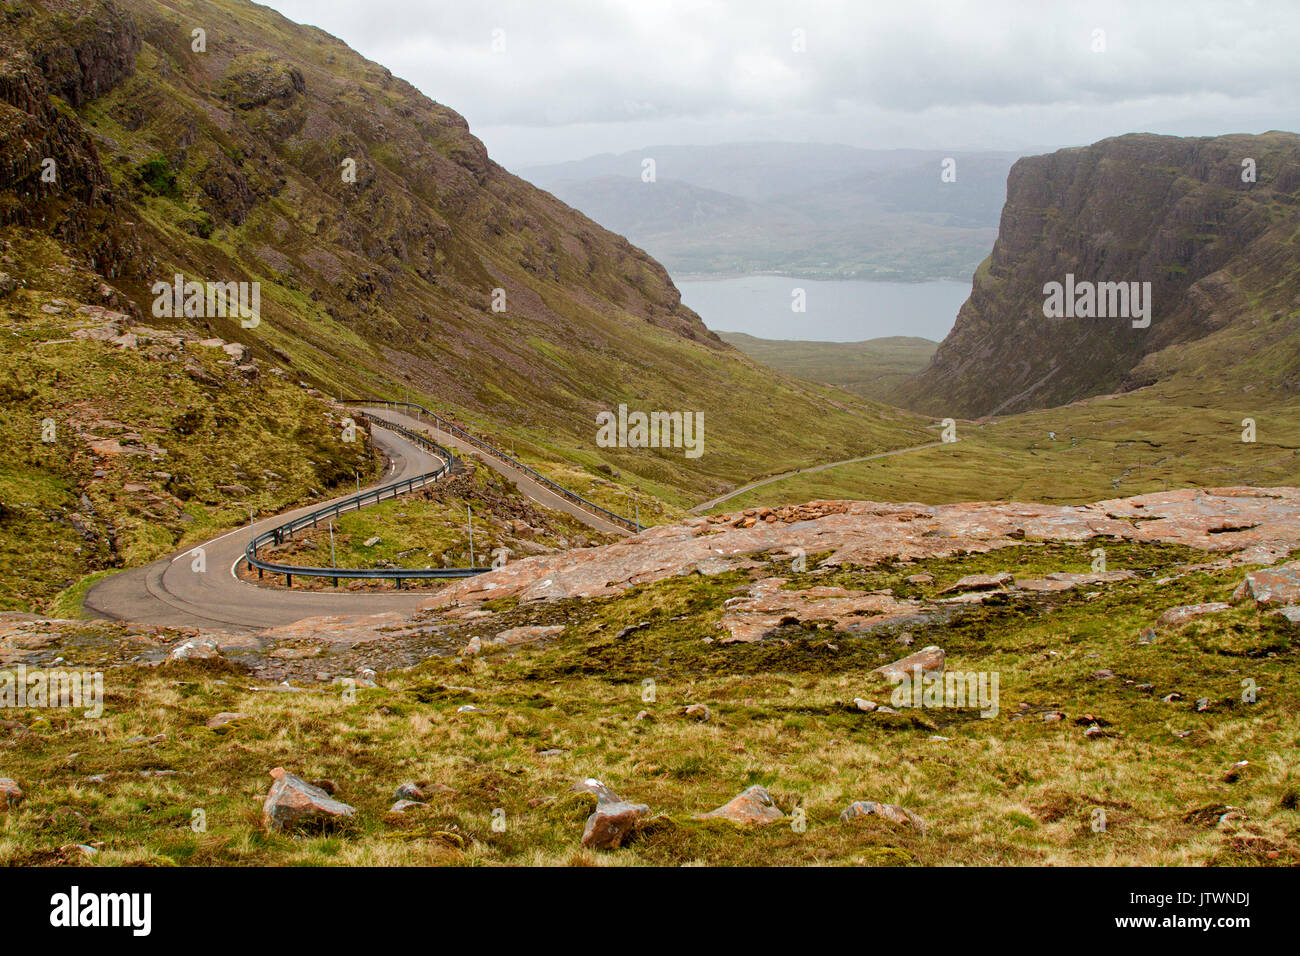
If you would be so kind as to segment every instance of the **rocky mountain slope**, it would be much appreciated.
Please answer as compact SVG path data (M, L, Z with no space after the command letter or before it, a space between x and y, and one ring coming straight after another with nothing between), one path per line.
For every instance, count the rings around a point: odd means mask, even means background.
M51 0L4 6L0 51L0 226L12 240L50 235L86 275L71 297L122 311L149 325L184 325L249 347L252 355L329 394L410 392L474 425L491 425L519 440L522 453L612 464L653 489L689 500L778 462L810 461L911 440L918 424L842 393L808 387L762 368L717 340L681 301L664 269L645 253L493 163L461 117L324 33L242 0L98 0L86 3ZM708 410L708 452L698 460L675 452L596 448L594 414L622 403L648 410ZM260 282L260 323L255 329L210 313L178 320L153 316L154 284L179 274L199 282ZM22 291L48 289L48 271L12 255L0 267ZM721 394L748 396L744 402L718 402Z
M1283 388L1293 396L1300 387L1300 273L1296 245L1300 234L1300 135L1275 132L1205 138L1130 135L1018 161L1011 170L997 243L976 274L971 295L930 365L891 394L893 401L936 415L972 417L1059 405L1090 396L1152 384L1191 368L1186 348L1216 333L1251 329L1258 343L1269 342L1281 377L1262 382L1236 363L1241 354L1201 370L1245 384ZM1068 273L1078 282L1150 282L1152 309L1149 327L1135 328L1126 318L1045 318L1045 284L1065 281Z

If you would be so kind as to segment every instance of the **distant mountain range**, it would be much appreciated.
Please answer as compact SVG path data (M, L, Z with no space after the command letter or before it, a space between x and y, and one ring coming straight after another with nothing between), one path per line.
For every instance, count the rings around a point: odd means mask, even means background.
M521 169L520 175L650 252L676 276L712 276L768 272L808 277L893 280L968 279L993 245L1005 192L1006 174L1020 153L858 149L841 145L785 143L738 143L713 146L657 146L638 151ZM943 162L953 160L954 181L942 181ZM646 160L654 160L654 181L643 180Z

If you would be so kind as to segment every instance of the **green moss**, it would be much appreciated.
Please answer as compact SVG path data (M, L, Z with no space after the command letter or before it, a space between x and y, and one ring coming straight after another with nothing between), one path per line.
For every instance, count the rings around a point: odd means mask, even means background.
M160 155L156 155L139 164L136 169L136 178L151 194L177 200L180 196L176 172L171 169L168 159Z

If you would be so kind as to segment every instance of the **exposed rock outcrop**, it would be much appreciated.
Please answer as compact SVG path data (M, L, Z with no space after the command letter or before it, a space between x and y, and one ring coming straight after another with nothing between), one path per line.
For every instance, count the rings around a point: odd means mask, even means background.
M890 558L915 560L1016 546L1027 540L1082 542L1098 537L1139 542L1169 542L1222 553L1254 549L1290 551L1300 548L1300 488L1226 488L1170 491L1079 506L1003 503L926 504L831 501L775 510L776 520L741 528L736 515L722 515L648 529L636 537L600 547L522 559L490 573L451 584L421 606L439 611L512 596L524 601L613 596L632 586L695 570L710 574L752 565L752 555L763 552L829 553L822 566L873 565ZM734 640L756 639L785 617L866 622L877 616L906 614L913 606L888 596L820 588L789 597L771 582L732 603L726 623ZM1132 572L1108 572L1093 581L1125 580Z

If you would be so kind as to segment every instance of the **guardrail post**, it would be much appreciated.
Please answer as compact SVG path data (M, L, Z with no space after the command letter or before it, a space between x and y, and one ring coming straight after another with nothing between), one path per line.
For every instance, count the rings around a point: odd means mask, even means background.
M292 575L286 572L286 586L292 588Z
M397 589L402 591L403 587L403 579L399 577L396 579L397 585Z

